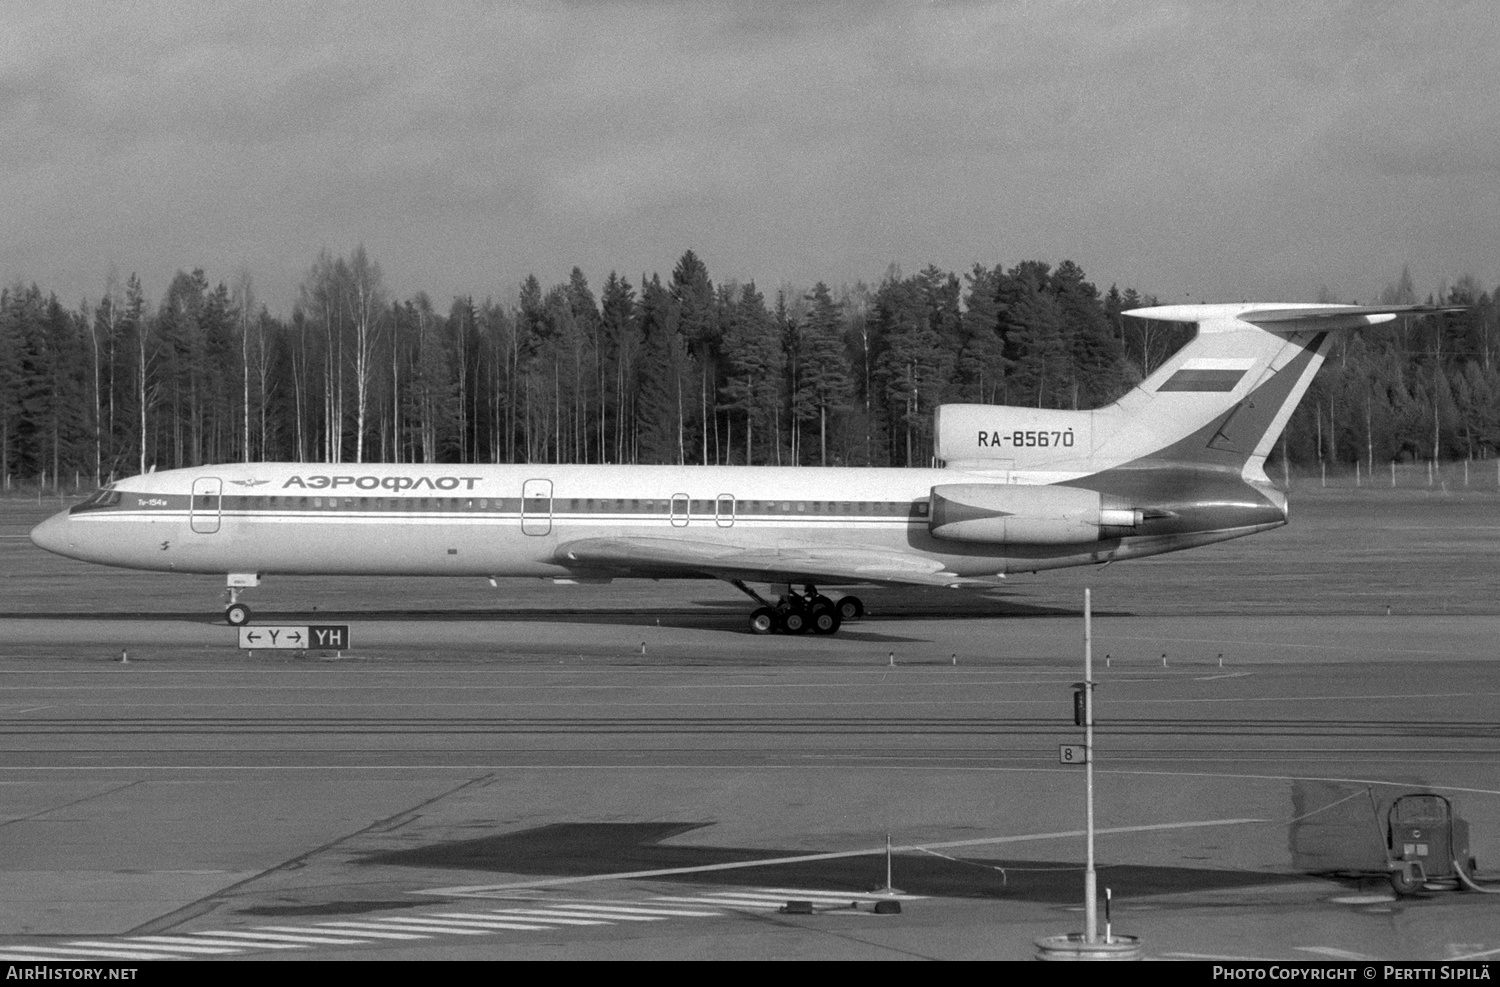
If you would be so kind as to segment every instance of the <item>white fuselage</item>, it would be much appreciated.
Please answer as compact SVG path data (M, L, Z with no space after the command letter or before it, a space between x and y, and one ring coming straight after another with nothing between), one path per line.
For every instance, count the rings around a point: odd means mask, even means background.
M929 494L935 485L982 478L947 469L545 465L229 464L145 474L116 482L106 502L58 515L34 530L33 541L51 551L92 562L131 568L197 573L496 576L602 578L610 575L695 576L691 566L635 566L603 573L559 559L559 548L581 539L654 537L734 550L868 552L911 558L915 571L973 577L1109 561L1218 541L1275 525L1263 524L1052 546L968 545L936 539L928 531Z

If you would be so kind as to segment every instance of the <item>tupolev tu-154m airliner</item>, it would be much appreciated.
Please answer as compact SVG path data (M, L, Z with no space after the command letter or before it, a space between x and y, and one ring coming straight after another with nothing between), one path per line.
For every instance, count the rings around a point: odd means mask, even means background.
M1264 473L1265 458L1315 375L1336 332L1451 309L1429 306L1217 304L1161 306L1130 311L1133 317L1197 324L1195 337L1119 401L1088 411L949 404L935 412L935 469L591 465L409 465L278 463L229 464L152 472L115 482L31 531L35 545L63 556L123 568L227 575L228 623L246 625L252 614L239 597L263 578L282 574L536 577L565 582L604 582L616 578L719 578L757 601L748 623L754 633L832 633L864 612L856 596L825 597L817 587L898 584L988 588L1008 574L1126 560L1205 545L1279 527L1288 521L1286 499Z

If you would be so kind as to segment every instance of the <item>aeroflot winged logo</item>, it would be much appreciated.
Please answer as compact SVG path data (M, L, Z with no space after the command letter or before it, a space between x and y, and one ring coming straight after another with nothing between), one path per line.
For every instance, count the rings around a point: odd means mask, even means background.
M441 490L457 490L462 483L463 489L473 491L474 485L483 478L454 476L426 477L392 476L312 475L305 477L294 475L283 484L283 488L300 487L306 489L337 489L341 487L351 487L363 490L383 489L393 491L400 491L420 489Z

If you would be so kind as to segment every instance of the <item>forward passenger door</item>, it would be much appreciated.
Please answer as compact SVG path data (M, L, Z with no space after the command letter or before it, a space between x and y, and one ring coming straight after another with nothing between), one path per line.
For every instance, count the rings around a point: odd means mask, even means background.
M545 479L529 479L523 482L521 525L523 534L540 536L549 534L552 526L552 508L553 488L552 481Z
M214 533L219 530L221 521L222 489L222 482L220 478L200 477L193 481L190 502L190 529L196 533Z

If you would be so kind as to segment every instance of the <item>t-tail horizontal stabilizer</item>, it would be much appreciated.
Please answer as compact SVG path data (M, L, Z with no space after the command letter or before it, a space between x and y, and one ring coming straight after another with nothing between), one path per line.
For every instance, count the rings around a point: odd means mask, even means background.
M1125 312L1130 317L1197 324L1195 337L1116 403L1090 412L980 405L944 405L937 416L937 456L949 466L994 477L1037 483L1067 482L1112 469L1169 465L1236 473L1250 481L1265 481L1264 461L1321 364L1333 331L1375 325L1403 315L1418 316L1462 309L1430 306L1369 307L1332 305L1228 304L1159 306Z
M1124 313L1136 318L1197 323L1197 335L1119 404L1128 414L1137 405L1139 418L1169 441L1137 458L1156 464L1169 463L1239 472L1245 480L1265 481L1264 462L1320 367L1336 331L1387 323L1399 315L1422 316L1447 311L1461 311L1462 307L1309 305L1305 304L1167 305ZM1164 413L1177 417L1175 424L1161 421Z

